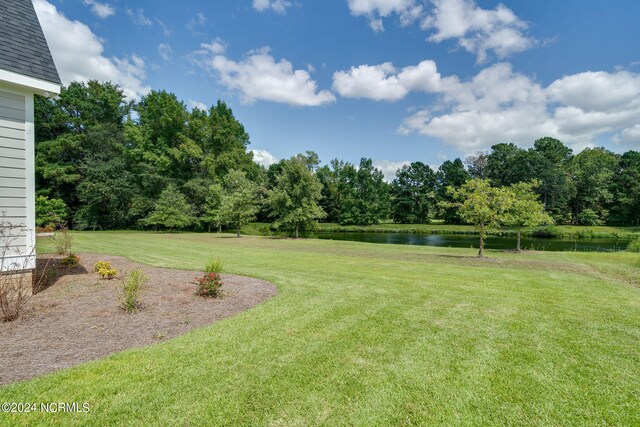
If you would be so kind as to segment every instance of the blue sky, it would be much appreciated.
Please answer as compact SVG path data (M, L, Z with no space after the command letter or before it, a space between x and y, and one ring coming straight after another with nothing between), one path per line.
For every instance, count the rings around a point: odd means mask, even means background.
M144 95L150 88L172 91L189 106L210 105L220 98L226 101L249 132L257 160L266 162L314 149L325 163L336 157L353 162L369 156L389 175L404 162L419 160L436 166L446 159L465 156L499 142L512 142L527 148L538 136L554 136L577 149L601 144L617 152L640 148L640 25L640 2L579 0L547 1L399 0L250 0L203 2L125 2L114 0L33 0L63 81L94 79L116 81L133 99Z

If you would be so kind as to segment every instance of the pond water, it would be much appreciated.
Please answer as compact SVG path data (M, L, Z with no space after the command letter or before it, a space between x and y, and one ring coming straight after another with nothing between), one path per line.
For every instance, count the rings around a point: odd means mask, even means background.
M368 232L327 232L319 231L314 233L315 237L322 239L355 241L373 243L420 245L441 247L478 248L479 244L478 237L473 235L441 234L382 233ZM521 244L522 249L550 251L592 251L605 252L625 250L629 242L629 239L602 238L584 239L567 239L523 237ZM516 237L490 236L485 240L485 247L489 249L516 249Z

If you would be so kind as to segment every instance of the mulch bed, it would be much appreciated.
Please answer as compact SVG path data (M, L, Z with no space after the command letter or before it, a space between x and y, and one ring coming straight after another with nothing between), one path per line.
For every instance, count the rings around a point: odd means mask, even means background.
M214 299L196 296L194 278L203 274L202 272L157 268L138 264L121 257L92 254L80 254L80 267L68 269L59 263L59 257L38 257L38 270L48 263L46 275L37 294L32 297L18 319L12 322L0 323L0 385L28 379L39 375L100 358L125 349L145 346L172 338L251 308L277 294L277 288L269 282L247 277L223 274L222 296ZM98 260L109 261L120 273L134 269L144 270L150 280L142 299L144 308L131 315L118 307L117 293L118 280L102 280L92 269Z

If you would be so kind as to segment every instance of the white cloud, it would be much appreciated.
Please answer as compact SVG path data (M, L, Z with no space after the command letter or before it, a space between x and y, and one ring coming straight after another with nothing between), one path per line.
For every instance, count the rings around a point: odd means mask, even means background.
M620 71L614 74L603 72L585 72L563 77L552 83L548 88L548 92L554 100L567 105L573 105L585 111L600 111L611 112L628 109L629 106L640 107L640 100L638 93L640 86L640 75L624 71Z
M266 150L259 150L255 149L250 151L253 153L253 158L254 162L260 165L267 167L278 162L278 159Z
M633 145L637 150L640 145L640 124L637 124L632 127L627 128L615 135L613 139L615 143L622 144Z
M364 16L368 17L370 26L375 32L384 31L384 27L382 19L387 17L392 14L398 14L402 25L407 25L422 16L424 10L422 5L414 0L348 0L348 4L352 14L356 16Z
M227 43L222 40L223 39L217 38L210 43L202 43L200 46L207 51L209 51L213 54L215 55L222 54L226 51L227 47Z
M170 61L173 51L171 47L168 43L160 43L158 47L158 52L162 59L167 62Z
M188 105L190 106L192 110L196 108L202 111L208 111L209 109L206 104L203 103L195 100L189 99L188 101Z
M290 1L284 0L253 0L252 4L254 9L260 12L271 10L277 13L282 14L286 14L286 9L294 5L294 3Z
M143 8L139 8L134 11L127 8L125 11L127 15L128 15L132 22L139 26L149 27L149 26L153 25L153 21L145 16Z
M415 66L408 66L399 71L389 62L373 66L365 65L353 67L348 71L339 71L333 74L333 89L343 97L352 98L365 98L375 100L395 101L404 98L410 91L437 92L442 84L441 78L434 61L426 60Z
M311 77L308 71L301 69L294 69L292 64L285 59L277 61L270 55L268 47L249 52L242 61L235 61L228 58L221 53L222 47L215 44L210 45L202 44L203 50L192 53L191 58L194 62L215 73L219 82L228 89L239 93L242 101L246 103L252 103L258 100L264 100L298 106L317 106L334 102L336 97L328 90L318 90L317 84Z
M491 53L502 59L514 53L527 50L535 44L534 40L526 34L527 24L501 3L493 9L483 9L476 4L474 0L432 0L428 1L410 0L348 0L349 7L353 15L368 17L370 25L374 31L384 31L383 19L395 14L399 17L401 25L408 25L419 19L422 29L431 32L427 40L435 43L454 38L462 48L475 55L479 63L486 61Z
M389 182L393 181L396 177L396 171L402 167L411 163L410 161L401 161L397 162L386 160L373 160L373 166L378 169L383 173L385 181Z
M456 39L461 47L477 56L478 62L485 62L490 51L500 58L504 58L511 54L529 49L534 43L533 39L526 36L524 32L527 28L527 24L519 18L508 8L501 3L493 10L479 8L473 0L434 0L434 7L431 11L423 20L421 25L423 29L436 31L429 36L429 40L437 43L449 39Z
M484 69L469 81L463 82L456 76L442 77L440 86L434 86L432 93L438 95L438 101L429 107L415 112L405 119L399 130L402 134L416 133L440 139L463 152L487 148L498 142L511 142L529 144L541 136L553 136L576 146L586 146L602 135L615 133L614 141L624 143L637 141L638 132L637 128L640 123L640 75L622 71L613 73L601 72L587 72L564 77L557 80L545 88L528 77L514 71L509 63L500 63Z
M104 19L115 14L115 9L110 5L106 3L101 3L97 1L93 0L83 0L84 4L90 7L92 13L102 19Z
M124 90L125 95L130 98L139 98L151 89L143 83L146 78L144 60L135 54L122 58L108 58L103 55L103 41L90 30L88 26L78 21L70 20L57 10L55 6L45 0L34 0L34 6L46 37L55 63L61 78L65 85L73 81L87 81L93 79L101 81L108 81L120 85Z

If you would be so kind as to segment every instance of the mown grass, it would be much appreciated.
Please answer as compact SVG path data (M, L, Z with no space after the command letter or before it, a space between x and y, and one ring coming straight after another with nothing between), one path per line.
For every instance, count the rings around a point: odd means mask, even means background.
M640 425L640 271L637 253L515 253L489 251L490 260L475 260L473 250L314 240L274 239L201 234L165 234L125 232L76 233L77 250L123 255L140 262L176 268L202 269L206 261L215 257L225 263L225 271L263 278L277 284L281 294L251 310L172 340L142 349L129 350L108 358L0 389L0 401L54 401L89 402L90 414L0 414L0 425L399 425Z

